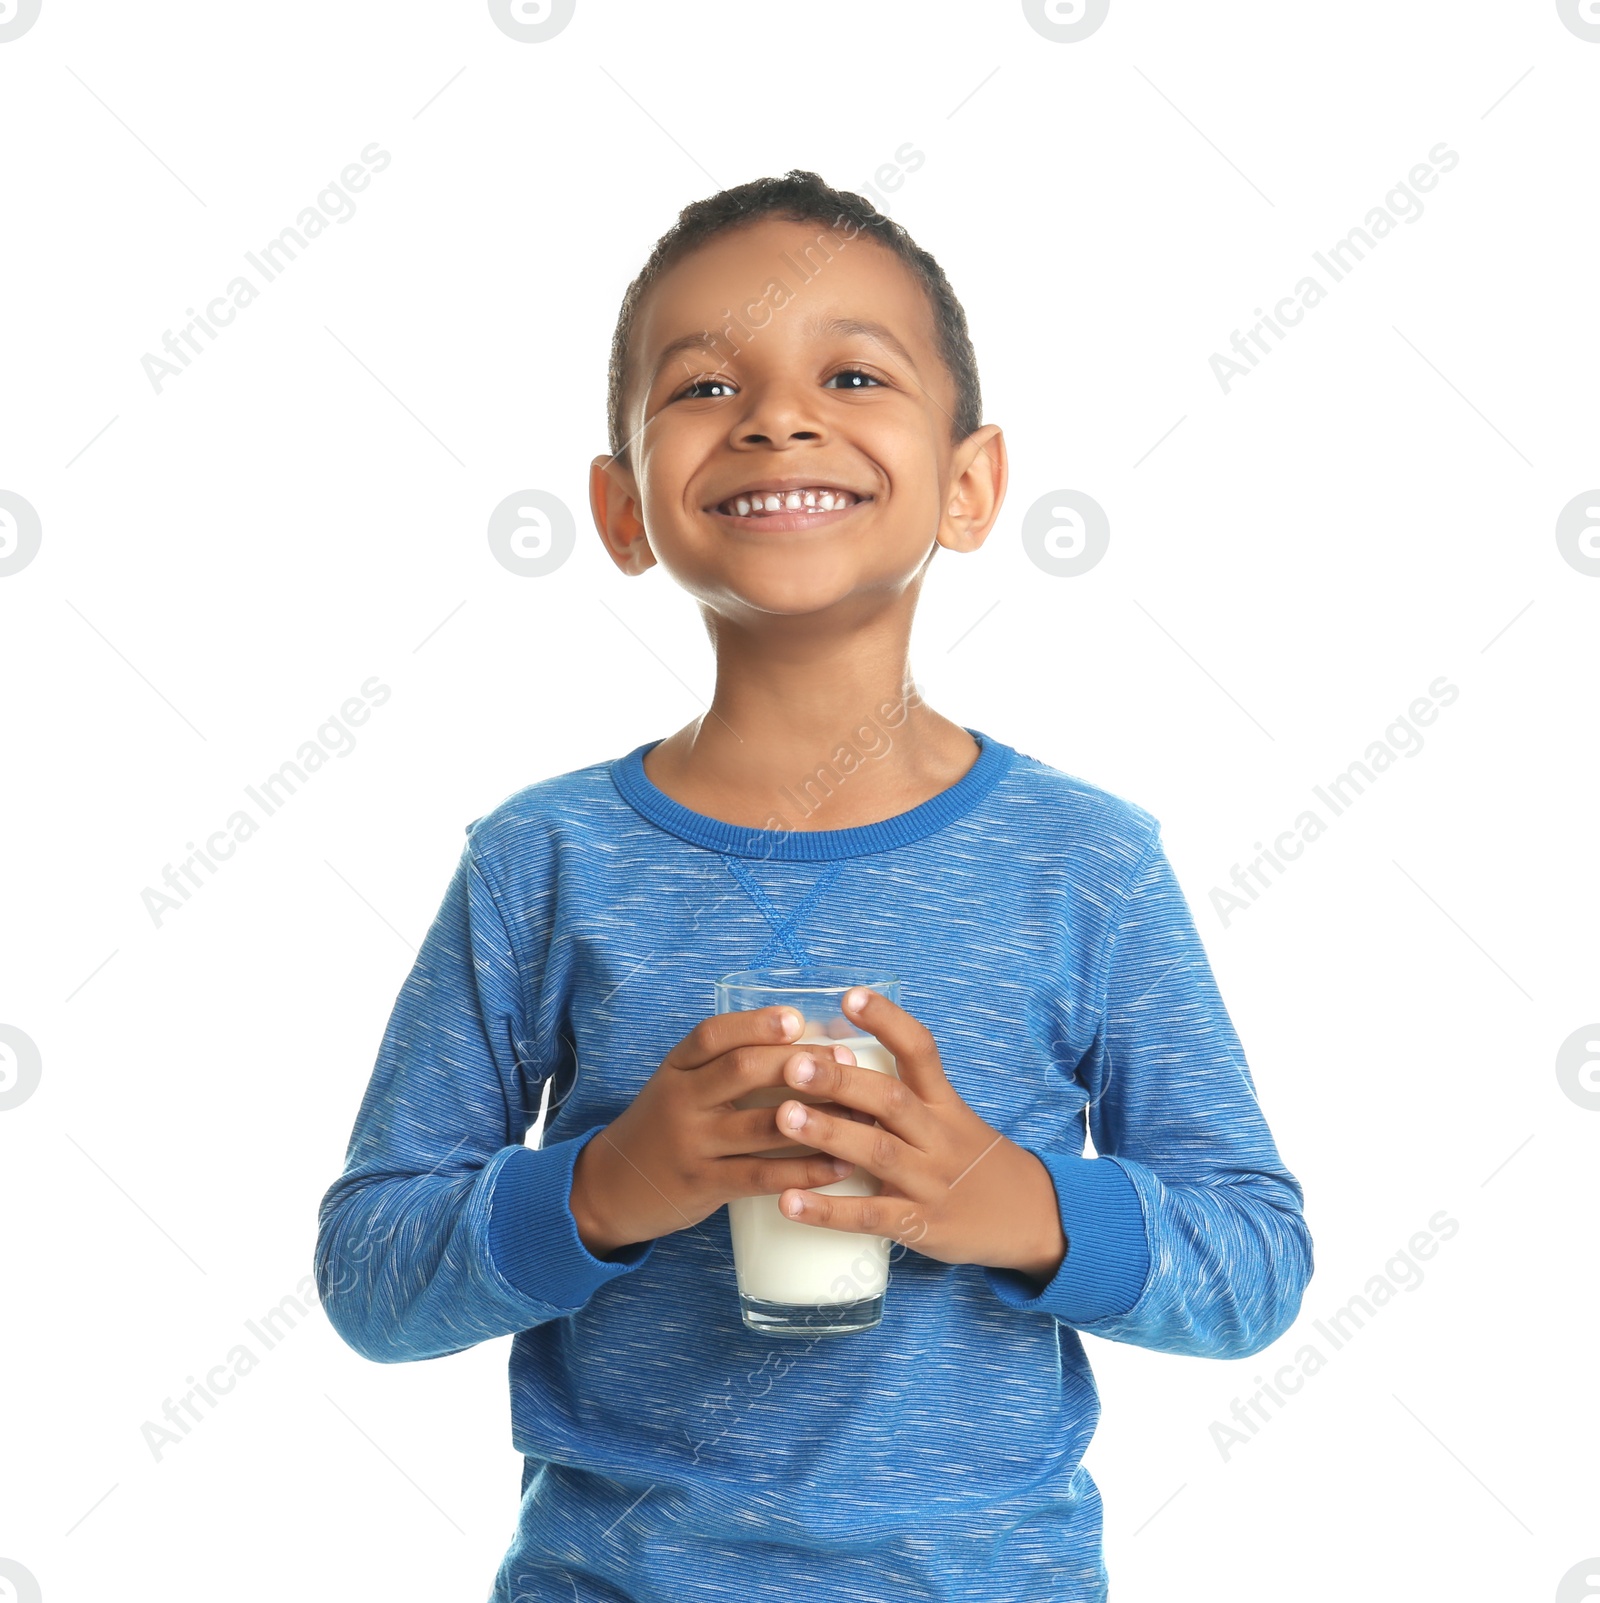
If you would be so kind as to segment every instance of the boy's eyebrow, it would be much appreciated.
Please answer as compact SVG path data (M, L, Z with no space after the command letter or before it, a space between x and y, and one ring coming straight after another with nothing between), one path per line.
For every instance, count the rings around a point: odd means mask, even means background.
M806 332L814 336L861 336L876 340L898 355L914 372L919 372L916 362L904 345L889 328L878 322L856 318L836 317L828 319L814 319L806 325ZM716 350L726 331L714 333L710 330L703 330L676 338L661 349L652 370L652 384L673 357L690 350Z
M811 328L814 333L841 335L859 335L873 339L881 343L897 354L914 372L918 371L916 362L904 345L888 327L876 322L851 318L833 318L821 323L812 323Z

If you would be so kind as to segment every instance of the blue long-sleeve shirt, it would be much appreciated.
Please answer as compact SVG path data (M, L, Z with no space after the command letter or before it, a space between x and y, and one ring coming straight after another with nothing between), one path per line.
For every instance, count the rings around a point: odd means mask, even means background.
M1236 1359L1264 1348L1292 1324L1313 1266L1299 1183L1278 1158L1246 1060L1150 813L972 729L981 754L959 782L912 810L871 826L754 831L689 811L654 786L642 768L649 747L527 786L469 825L464 851L386 1029L340 1176L322 1199L314 1265L326 1315L349 1346L379 1363L433 1358L509 1334L512 1442L526 1460L515 1530L491 1600L776 1603L814 1594L855 1603L1106 1598L1099 1492L1081 1462L1100 1410L1080 1331L1165 1352ZM740 1317L726 1212L599 1260L579 1240L569 1203L573 1164L582 1146L627 1106L672 1046L714 1010L713 980L736 969L797 964L900 976L902 1006L932 1029L949 1082L985 1120L1039 1157L1052 1177L1069 1250L1042 1289L1015 1272L946 1263L896 1247L882 1322L871 1330L804 1343L752 1333ZM540 1146L524 1146L548 1080L552 1099Z

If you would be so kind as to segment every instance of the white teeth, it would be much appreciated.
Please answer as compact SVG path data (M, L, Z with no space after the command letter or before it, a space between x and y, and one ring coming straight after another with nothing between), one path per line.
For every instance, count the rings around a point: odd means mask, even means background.
M856 498L848 492L825 489L808 489L801 491L773 492L752 492L739 495L722 504L723 510L742 516L764 513L799 510L833 511L843 509L853 504Z

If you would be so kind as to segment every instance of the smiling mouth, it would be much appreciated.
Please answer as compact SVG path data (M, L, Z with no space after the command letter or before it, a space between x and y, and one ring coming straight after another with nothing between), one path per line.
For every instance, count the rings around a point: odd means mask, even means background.
M710 509L723 515L757 522L765 518L800 515L801 519L842 511L872 499L868 496L859 496L850 491L824 486L786 491L751 490L729 498Z

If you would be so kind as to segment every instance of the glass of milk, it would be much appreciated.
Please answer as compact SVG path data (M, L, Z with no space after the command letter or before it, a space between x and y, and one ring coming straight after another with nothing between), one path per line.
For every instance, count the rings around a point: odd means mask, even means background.
M728 1205L737 1286L745 1326L764 1335L813 1337L867 1330L881 1322L889 1269L890 1238L814 1226L782 1215L777 1195L733 1198ZM842 1014L843 994L858 984L899 1002L899 980L871 972L790 968L738 971L715 982L716 1014L784 1005L794 1008L806 1022L791 1051L812 1043L827 1057L835 1044L849 1047L859 1067L899 1077L892 1053ZM774 1107L790 1099L813 1105L834 1099L782 1085L752 1091L734 1105L740 1108ZM811 1189L823 1195L862 1196L879 1194L881 1182L858 1164L848 1177ZM757 1149L783 1158L817 1150L799 1144Z

